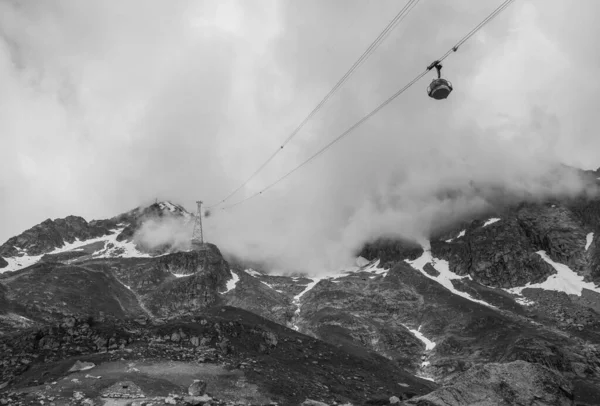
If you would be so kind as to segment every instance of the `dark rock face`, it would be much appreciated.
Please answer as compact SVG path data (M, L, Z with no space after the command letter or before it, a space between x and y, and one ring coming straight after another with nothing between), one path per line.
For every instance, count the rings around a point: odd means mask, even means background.
M51 322L56 319L68 316L77 316L81 317L91 315L98 317L104 314L119 318L139 317L145 315L138 304L135 296L110 273L99 272L87 267L65 265L58 263L40 263L27 269L17 272L9 278L3 279L1 285L6 292L5 296L8 301L25 316L34 320Z
M286 288L279 277L279 284L268 286L261 280L269 280L269 277L259 278L254 277L237 268L235 271L239 279L236 289L226 294L224 299L228 305L233 306L247 310L280 324L288 326L294 314L295 308L292 303L291 295L299 293L303 288L297 285L291 284L287 287L287 291L277 289L280 288Z
M600 199L597 193L591 193L593 194L576 197L566 202L565 206L569 208L582 224L587 225L592 230L596 230L600 229Z
M6 297L6 291L7 291L6 287L2 284L0 284L0 313L6 312L8 304L8 300Z
M320 282L310 291L302 297L300 317L297 321L301 331L333 343L372 349L391 359L400 360L407 369L415 371L424 346L403 324L413 324L410 315L419 312L422 300L411 287L402 284L394 277L385 282L381 276L372 280L359 274L339 279L335 282L325 280Z
M0 257L0 269L5 267L9 264L8 263L4 258Z
M433 242L431 245L432 255L448 260L450 264L450 270L459 275L470 275L475 281L487 286L507 288L524 285L529 282L534 283L543 281L554 272L553 268L548 264L535 252L536 248L528 238L516 219L503 219L498 222L484 227L480 224L473 224L464 237L452 243L440 242Z
M516 361L511 363L500 364L494 363L474 367L459 377L450 385L436 390L424 396L413 398L403 403L407 405L430 406L467 406L471 405L484 406L534 405L543 406L570 406L575 405L573 391L573 385L557 373L538 364L533 364L522 361Z
M82 251L70 251L61 253L53 254L49 254L43 255L40 261L45 262L64 262L80 257L87 255L87 253Z
M153 258L136 258L101 260L90 261L87 266L102 272L113 274L121 284L127 286L136 297L141 306L154 317L173 317L177 315L199 310L218 303L222 300L220 292L226 290L226 284L232 277L227 263L222 257L217 247L211 244L207 244L208 249L203 251L180 252Z
M216 246L210 245L211 250L201 251L183 252L167 255L158 259L155 268L163 273L191 275L183 277L173 277L167 280L156 289L146 295L143 300L152 313L160 317L171 316L200 310L213 305L221 301L219 292L225 290L227 281L233 277L228 266Z
M49 219L17 236L6 241L0 248L0 256L8 257L17 256L19 253L19 248L27 252L28 255L39 255L53 250L62 246L66 243L72 243L77 239L84 240L109 234L109 230L106 223L104 226L88 224L83 218L75 216L69 216L64 219L51 220Z
M435 256L448 260L452 271L460 275L470 275L475 281L488 286L507 288L543 281L556 271L535 252L543 250L556 262L564 263L580 274L590 277L593 272L587 271L588 260L584 249L586 242L586 233L576 214L565 207L547 204L523 204L497 222L484 227L482 221L474 221L468 229L464 237L450 243L439 241L432 243L432 252Z
M97 317L109 316L114 318L167 317L200 310L223 301L220 292L225 290L226 283L232 276L217 247L209 244L209 249L201 252L183 252L155 258L96 260L76 265L67 265L56 262L41 262L28 268L3 276L0 286L1 299L11 308L19 309L19 314L40 322L48 322L66 316L81 317L91 315ZM190 276L177 277L173 274Z
M591 280L597 284L600 284L600 243L596 242L596 238L600 238L600 231L599 231L595 240L590 249L590 265L589 265Z
M422 254L423 250L417 243L409 241L397 241L386 239L382 239L378 240L364 245L364 246L358 255L371 260L380 258L382 267L388 267L393 266L393 262L397 261L398 258L407 259L416 259Z
M424 266L424 271L428 273L430 275L436 277L440 275L440 272L435 269L430 263L429 263Z
M583 224L578 221L573 213L567 208L554 205L526 205L517 212L517 219L520 226L534 246L541 250L545 250L550 257L559 262L567 265L576 271L583 272L586 264L584 252L586 241L586 234L583 228Z

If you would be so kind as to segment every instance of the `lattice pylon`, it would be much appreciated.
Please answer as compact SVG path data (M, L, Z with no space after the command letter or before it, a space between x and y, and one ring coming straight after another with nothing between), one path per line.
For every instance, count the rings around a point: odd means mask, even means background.
M201 201L197 201L197 211L194 222L194 226L193 231L191 243L193 249L201 249L204 243L202 223L202 211L201 206L203 202Z

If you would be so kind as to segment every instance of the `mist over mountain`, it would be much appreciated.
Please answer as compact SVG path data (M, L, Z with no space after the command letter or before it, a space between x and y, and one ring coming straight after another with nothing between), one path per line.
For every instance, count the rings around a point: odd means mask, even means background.
M579 0L576 8L567 2L438 0L320 1L265 0L80 2L26 2L0 1L0 273L0 405L356 406L361 405L440 406L600 406L600 139L597 135L600 49L597 45L599 1Z
M269 207L274 220L264 225L260 216L252 216L236 222L241 214L235 208L218 212L204 220L206 239L218 245L225 254L245 261L262 263L265 269L301 271L313 275L326 274L354 264L355 257L365 244L380 238L398 238L408 241L420 241L460 222L503 211L507 207L523 202L537 202L550 199L566 199L584 195L595 197L598 192L597 176L591 171L584 171L562 165L555 165L546 173L535 171L521 174L513 173L511 179L502 171L496 181L487 180L478 171L462 178L441 175L440 180L415 174L395 186L390 185L384 194L374 193L365 199L357 210L341 204L339 210L324 214L317 207L312 215L303 209L304 217L276 221L278 212L285 216L285 205L275 210ZM183 245L191 236L191 222L168 218L164 221L156 220L138 232L138 238L146 244L161 244L177 236ZM288 216L297 216L293 208Z

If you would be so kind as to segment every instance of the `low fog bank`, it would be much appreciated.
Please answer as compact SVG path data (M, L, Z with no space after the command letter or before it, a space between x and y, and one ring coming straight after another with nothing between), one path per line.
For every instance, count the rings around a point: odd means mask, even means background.
M152 250L160 249L166 246L170 247L174 251L185 251L191 249L191 239L193 228L193 222L186 218L182 217L164 216L166 217L159 217L151 218L143 222L141 226L135 232L133 238L134 243L147 249Z
M251 215L244 211L220 210L203 219L206 240L217 245L227 259L238 265L278 274L305 273L312 276L321 276L334 273L356 264L356 257L365 244L381 238L421 242L442 230L448 230L462 222L499 209L522 202L534 202L549 199L561 199L583 195L598 196L598 188L590 174L562 165L547 162L523 172L516 171L514 166L502 165L491 171L478 170L464 173L421 168L388 178L387 190L380 187L363 190L364 198L349 202L330 202L330 204L298 206L292 204L289 197L275 194L253 205ZM182 218L164 218L147 221L136 234L136 240L151 248L172 243L177 249L188 250L194 223Z

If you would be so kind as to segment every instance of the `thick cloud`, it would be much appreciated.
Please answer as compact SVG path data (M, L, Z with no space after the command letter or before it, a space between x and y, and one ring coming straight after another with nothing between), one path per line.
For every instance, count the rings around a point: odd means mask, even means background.
M7 238L45 219L78 214L90 219L108 217L155 199L170 199L192 209L197 198L213 204L234 189L268 157L346 71L405 3L394 1L190 1L127 1L112 4L59 1L38 3L0 2L0 150L4 151L0 176L1 239ZM580 1L577 8L540 0L521 0L511 6L445 61L443 72L456 86L451 98L440 103L426 97L427 76L325 154L260 197L226 211L217 210L206 221L206 237L226 251L257 260L270 259L279 267L317 272L343 266L360 243L383 234L422 238L440 218L482 208L486 202L469 193L471 182L502 187L514 193L544 194L578 190L580 184L568 177L549 185L539 180L557 161L588 169L600 165L600 138L596 135L594 97L600 85L592 81L600 65L600 50L594 44L598 30L592 18L600 8L594 0ZM498 5L500 1L422 1L320 112L252 182L229 201L234 202L266 186L315 152L421 72L434 59L440 56ZM439 197L449 188L466 190L458 199ZM148 227L164 234L165 226Z

